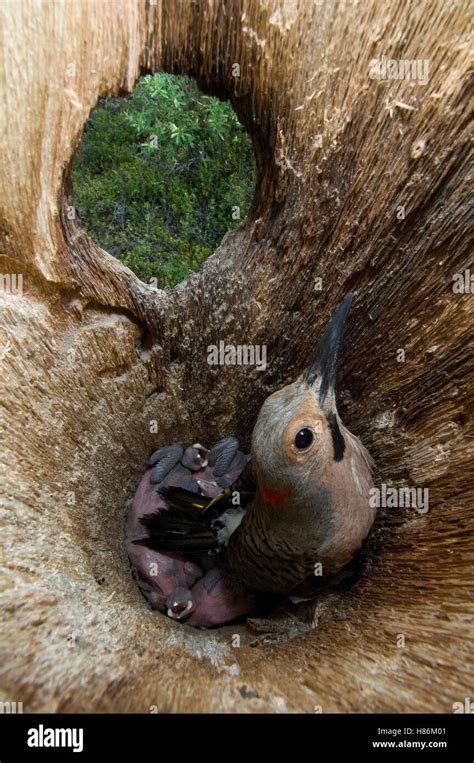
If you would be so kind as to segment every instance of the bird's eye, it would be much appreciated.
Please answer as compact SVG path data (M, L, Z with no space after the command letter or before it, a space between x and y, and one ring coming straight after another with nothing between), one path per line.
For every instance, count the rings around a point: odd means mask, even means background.
M309 448L313 442L314 438L314 434L312 430L307 427L302 427L296 434L294 438L294 443L295 447L299 450L305 450Z

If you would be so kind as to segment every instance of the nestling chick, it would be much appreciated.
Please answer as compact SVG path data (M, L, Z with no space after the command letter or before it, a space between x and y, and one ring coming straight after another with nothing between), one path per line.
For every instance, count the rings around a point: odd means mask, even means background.
M150 536L134 542L151 548L188 554L210 552L219 554L219 563L242 584L255 590L306 598L347 565L359 551L369 533L375 518L375 510L369 504L369 491L373 485L371 474L371 459L361 442L344 427L337 412L335 394L335 375L344 324L353 296L347 295L327 326L307 371L293 383L274 393L265 401L258 416L252 436L251 461L244 470L241 480L214 498L196 495L178 487L161 488L169 509L141 519Z

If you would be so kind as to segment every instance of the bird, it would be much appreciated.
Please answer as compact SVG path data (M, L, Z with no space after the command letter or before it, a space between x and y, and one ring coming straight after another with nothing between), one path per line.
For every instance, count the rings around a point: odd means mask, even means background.
M140 521L153 512L166 510L165 499L161 492L168 488L184 488L187 494L210 497L220 495L227 486L234 484L251 456L239 450L239 440L234 437L224 437L209 450L198 442L191 445L176 443L159 448L150 455L147 466L128 511L125 535L125 546L134 573L138 578L139 588L152 608L160 611L172 619L202 628L212 627L244 615L254 608L255 598L253 594L219 566L215 557L207 553L200 555L184 555L171 550L157 550L135 543L146 533Z
M160 483L159 491L166 508L141 516L139 522L147 535L133 540L133 544L161 552L176 553L195 558L206 554L217 560L223 575L242 591L250 592L246 605L250 606L257 594L278 595L297 601L313 598L322 587L343 574L367 541L375 520L376 510L371 503L373 461L361 441L344 426L337 411L336 398L336 373L345 322L352 302L352 295L348 293L329 321L306 370L293 382L274 392L263 403L252 432L250 457L240 458L237 479L229 484L197 493L182 484ZM187 602L181 587L176 599L180 616L192 611L192 588ZM210 460L197 443L197 466ZM192 466L196 455L189 451L185 461Z

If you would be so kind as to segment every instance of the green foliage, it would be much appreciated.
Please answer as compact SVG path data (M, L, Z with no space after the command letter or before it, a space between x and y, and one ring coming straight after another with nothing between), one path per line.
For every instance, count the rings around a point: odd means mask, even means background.
M93 240L128 266L144 281L157 277L159 286L173 286L194 270L213 252L225 233L239 225L239 220L232 219L233 208L239 207L241 220L248 213L255 181L254 156L249 138L229 104L202 94L190 78L159 73L141 78L134 93L123 99L102 100L89 119L72 167L75 203L82 225Z

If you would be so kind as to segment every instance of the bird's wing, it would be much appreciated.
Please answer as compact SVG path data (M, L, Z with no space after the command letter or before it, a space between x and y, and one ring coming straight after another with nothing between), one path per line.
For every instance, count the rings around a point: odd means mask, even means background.
M217 534L211 527L211 523L220 512L216 509L206 512L206 508L213 499L195 493L179 487L161 487L160 492L166 500L167 509L143 516L140 521L143 526L148 530L148 537L135 541L139 545L144 545L155 550L185 553L200 553L219 548Z
M215 477L222 477L227 473L238 451L239 443L238 439L234 437L228 437L216 444L211 450L209 454L209 464L212 468Z
M240 505L243 509L252 501L255 495L257 487L251 463L250 457L246 456L244 458L248 459L243 467L239 463L239 468L238 475L231 484L216 496L214 500L218 503L226 497L232 500L232 506Z
M335 589L347 589L357 582L364 573L366 567L367 557L367 549L372 531L371 529L364 540L359 550L349 562L342 567L333 569L328 575L321 577L317 576L313 573L307 575L305 579L291 590L291 599L309 600L313 598L323 590L328 588ZM322 564L323 568L327 565L323 562ZM326 567L330 568L330 562Z
M161 489L167 504L167 510L161 511L146 515L141 518L141 524L148 530L148 537L135 541L136 544L160 551L171 551L185 553L196 553L205 552L219 547L217 536L204 518L203 509L210 499L193 493L182 488L169 487Z
M135 541L136 544L143 545L156 550L186 553L199 553L217 550L223 546L222 524L219 520L229 511L235 512L236 508L246 506L255 494L255 483L249 462L235 483L213 498L197 494L180 487L168 486L159 487L159 491L166 501L168 509L143 516L140 521L148 531L148 537Z
M148 466L154 466L151 477L151 482L156 483L161 482L164 478L180 460L183 454L183 447L177 443L173 445L164 447L152 453L148 461Z

